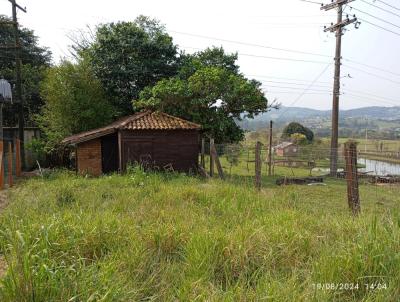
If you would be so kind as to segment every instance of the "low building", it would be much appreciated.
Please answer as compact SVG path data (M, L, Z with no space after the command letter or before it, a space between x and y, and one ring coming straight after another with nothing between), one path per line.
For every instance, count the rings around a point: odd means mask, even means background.
M199 139L200 125L160 112L145 111L118 120L108 126L84 132L63 139L64 144L76 146L76 170L82 174L90 174L96 176L106 173L125 170L128 164L141 164L153 169L165 169L186 172L197 170L198 165Z
M283 142L278 145L274 147L275 154L278 156L283 156L281 157L289 156L293 156L297 154L298 150L298 146L292 142Z

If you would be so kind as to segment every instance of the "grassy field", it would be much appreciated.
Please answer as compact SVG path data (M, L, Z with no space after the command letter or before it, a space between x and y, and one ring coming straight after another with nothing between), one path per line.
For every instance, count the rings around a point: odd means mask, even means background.
M226 182L215 179L207 181L182 175L147 174L135 168L126 175L113 175L94 179L79 177L67 172L53 173L46 177L27 180L8 192L10 204L0 215L0 257L7 261L8 269L0 284L0 301L261 301L398 301L400 297L400 231L399 194L393 194L395 188L361 185L362 215L354 220L347 209L345 184L339 180L327 180L327 186L295 186L279 187L272 184L273 180L264 181L262 192L255 191L249 178L237 176ZM331 283L341 283L354 289L319 289ZM367 285L380 283L380 289L370 289Z

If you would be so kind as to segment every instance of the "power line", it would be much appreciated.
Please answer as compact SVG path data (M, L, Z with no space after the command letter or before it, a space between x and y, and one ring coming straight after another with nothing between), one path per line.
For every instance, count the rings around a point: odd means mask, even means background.
M391 103L394 104L393 102L400 102L400 98L398 99L391 99L391 98L375 94L365 91L361 91L350 89L345 88L345 90L351 93L355 93L364 94L364 95L379 99L380 100L386 100ZM307 84L301 83L282 82L280 81L262 81L265 82L278 83L294 85L307 86ZM313 87L329 88L328 86L318 85L313 84ZM288 87L286 88L297 90L303 88L295 87ZM278 86L274 86L266 84L265 87L267 88L274 87L278 87ZM279 88L285 88L287 87L281 86L280 85ZM323 91L321 90L317 90L313 89L313 91ZM270 91L269 89L266 91Z
M359 62L344 58L343 60L350 63L360 65L373 69L388 73L393 75L400 76L400 74L398 73L393 72L388 70L377 67L367 64Z
M176 33L190 36L199 37L206 39L210 39L214 40L225 41L231 43L239 44L244 45L255 47L265 48L275 50L285 51L289 52L305 54L310 55L315 55L317 56L331 58L331 56L327 55L313 53L294 50L288 49L279 48L271 46L262 45L253 43L247 43L245 42L237 41L222 39L214 37L210 37L201 35L186 33L181 32L171 31ZM400 74L399 74L377 67L352 60L344 58L343 60L354 63L355 64L363 65L367 67L386 72L391 74L400 76ZM259 56L251 54L242 54L240 55L259 57ZM202 50L203 49L191 47L186 48L190 48L198 50ZM367 23L369 23L368 21L362 20L363 21ZM325 64L325 62L319 62L317 63L321 63ZM269 57L267 58L273 59L273 57ZM282 58L283 61L286 58ZM304 60L300 60L298 61L302 61ZM311 63L315 63L317 62L313 62ZM289 59L292 60L294 59ZM297 61L299 60L294 60Z
M400 82L392 80L392 79L381 76L375 74L361 69L344 64L343 66L344 66L351 69L367 74L383 80L389 81L394 83L400 85Z
M206 39L219 41L236 44L249 46L275 50L279 51L283 51L293 53L297 53L301 54L317 56L322 57L331 58L331 56L327 55L309 52L301 51L290 49L274 47L270 46L251 43L241 42L242 41L231 40L214 37L195 34L177 31L171 31L169 32L184 35Z
M297 103L311 88L314 84L314 83L318 81L328 69L331 65L333 63L330 63L326 65L326 66L322 71L301 93L293 100L288 107L290 107ZM278 118L287 111L287 109L280 114Z
M389 104L395 106L399 106L400 104L400 103L396 103L387 101L380 99L373 98L360 95L359 95L352 93L344 92L345 95L349 95L354 97L358 97L359 98L372 100L376 102L379 102Z
M400 29L400 26L388 21L387 21L384 19L377 17L374 15L369 13L353 7L351 6L348 7L359 12L363 14L367 15L376 19L380 21L388 24L398 28Z
M264 93L271 94L296 94L296 92L294 91L267 91ZM332 93L330 92L326 93L318 92L307 92L302 95L332 95Z
M378 6L371 3L365 0L359 0L371 6L381 10L387 13L391 14L400 18L400 15L395 13L391 11Z
M400 8L396 7L395 6L388 3L384 1L380 0L376 0L374 1L379 2L396 10L399 10L400 12Z
M285 86L273 85L269 85L267 86L263 86L267 89L269 88L267 87L276 88L280 88L296 90L303 90L306 88L302 87L295 87ZM308 89L308 91L321 92L328 92L330 91L318 89Z
M323 3L309 0L300 0L298 1L310 3L314 4L323 5Z
M310 81L311 80L298 79L292 78L280 77L264 75L244 74L248 77L262 78L273 79L287 80L296 81L304 82L309 83ZM318 81L315 83L324 83L329 84L332 82L322 81Z
M288 84L298 86L307 86L307 84L303 83L297 83L281 81L264 80L262 80L259 82L266 83L271 83L284 84ZM329 88L330 88L329 86L325 85L314 85L314 87Z
M386 97L385 97L368 92L355 90L351 89L352 90L347 90L348 89L344 88L351 93L356 93L363 94L367 96L372 96L372 97L380 99L389 101L390 102L396 102L394 103L400 102L400 99L393 99Z
M388 32L392 33L396 35L400 36L400 33L396 32L381 26L366 20L361 18L358 19L361 20L361 21L376 27Z
M241 56L253 57L258 58L270 59L275 60L281 60L285 61L302 62L319 64L327 64L327 62L321 61L309 60L299 59L280 57L268 56L251 54L241 53L238 52L237 54ZM195 47L183 46L184 48L188 49L201 50L199 51L203 50L203 49Z

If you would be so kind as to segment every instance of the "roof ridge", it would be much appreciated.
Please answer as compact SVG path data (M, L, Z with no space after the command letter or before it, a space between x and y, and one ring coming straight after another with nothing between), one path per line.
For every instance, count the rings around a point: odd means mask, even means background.
M174 116L173 116L164 112L160 111L154 111L153 113L152 111L152 115L154 113L158 113L162 115L166 116L170 118L178 120L185 123L190 124L194 126L201 126L198 124L184 119Z
M137 120L153 112L149 111L151 110L147 110L145 111L139 112L133 115L127 117L127 119L123 121L123 122L118 125L118 128L126 126L129 123Z

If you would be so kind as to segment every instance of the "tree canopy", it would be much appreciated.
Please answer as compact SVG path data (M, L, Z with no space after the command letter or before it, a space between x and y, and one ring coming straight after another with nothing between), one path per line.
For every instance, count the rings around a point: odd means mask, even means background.
M213 137L218 142L236 142L243 139L243 130L235 124L235 120L240 120L244 117L252 117L262 112L267 111L269 107L268 102L261 90L261 83L246 78L239 72L239 68L236 64L237 54L226 54L222 48L209 48L203 51L190 55L183 55L177 76L162 80L152 87L148 87L142 91L138 101L134 100L133 105L135 109L148 108L159 110L193 121L202 125L205 133Z
M39 90L40 83L44 76L44 71L51 65L51 53L47 48L39 46L38 38L33 31L26 28L20 27L19 34L21 43L22 77L23 96L25 103L25 121L32 122L34 114L38 113L43 103ZM0 78L4 78L12 84L15 84L15 58L13 49L0 49ZM4 23L12 21L8 17L0 15L0 45L15 45L13 26ZM4 122L6 125L13 126L17 124L16 114L12 114L14 109L10 106L6 106L4 114ZM15 90L12 94L16 95Z
M166 32L164 27L157 21L140 15L134 22L122 22L105 24L98 26L95 34L94 41L86 46L79 50L79 54L89 58L94 72L96 76L101 82L106 92L113 102L120 115L128 114L132 112L132 108L131 103L132 99L137 99L141 90L148 86L154 85L159 80L175 75L177 70L177 46L174 45L172 39Z
M88 130L104 125L111 121L114 114L114 109L108 100L100 82L94 75L89 64L85 61L81 61L76 64L64 61L60 65L49 69L42 84L41 89L45 104L42 108L41 112L37 117L37 121L40 127L44 131L46 142L46 150L51 151L64 138L69 135Z
M284 138L290 138L295 134L301 134L305 136L308 142L312 142L314 138L314 133L308 128L304 126L299 123L295 122L292 122L286 126L283 131L282 136Z

